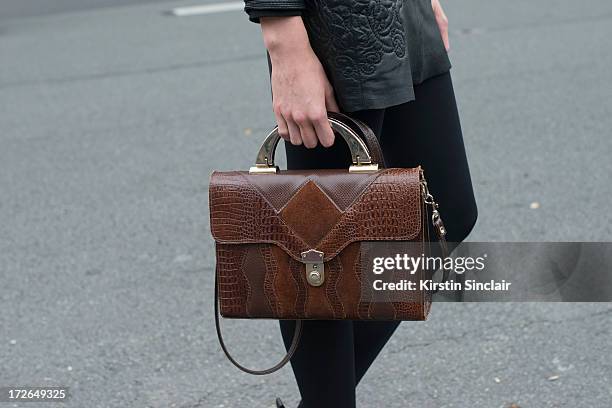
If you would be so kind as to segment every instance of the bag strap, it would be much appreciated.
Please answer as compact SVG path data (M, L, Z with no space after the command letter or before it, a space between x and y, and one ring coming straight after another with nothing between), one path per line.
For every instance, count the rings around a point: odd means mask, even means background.
M222 336L220 325L219 303L218 294L219 290L217 273L215 271L215 284L214 305L215 323L218 340L224 353L231 363L244 372L255 375L263 375L270 374L277 371L287 364L294 354L299 344L303 326L302 320L297 320L290 347L284 357L274 366L263 370L258 370L247 368L236 361L229 352Z

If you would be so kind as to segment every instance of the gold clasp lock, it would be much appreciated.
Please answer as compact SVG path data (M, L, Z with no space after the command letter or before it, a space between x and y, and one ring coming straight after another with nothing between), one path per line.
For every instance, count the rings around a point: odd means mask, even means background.
M306 279L309 284L316 287L321 286L324 282L325 276L324 269L323 256L323 252L312 249L311 250L305 251L301 253L301 259L305 266Z

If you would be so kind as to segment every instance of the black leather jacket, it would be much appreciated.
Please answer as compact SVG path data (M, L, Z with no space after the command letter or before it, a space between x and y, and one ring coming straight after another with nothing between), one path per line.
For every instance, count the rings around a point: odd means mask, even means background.
M342 110L348 112L365 109L385 108L415 99L413 86L429 78L446 72L451 68L433 12L430 0L245 0L245 9L251 21L258 22L261 16L278 16L301 15L308 33L311 45L321 62L334 88L337 100Z

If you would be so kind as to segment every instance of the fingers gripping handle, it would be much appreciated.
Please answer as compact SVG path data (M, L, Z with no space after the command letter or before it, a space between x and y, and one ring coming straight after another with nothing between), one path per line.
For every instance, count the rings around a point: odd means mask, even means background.
M330 125L334 131L342 137L347 144L351 154L352 164L349 169L350 172L368 172L377 171L379 167L377 162L373 159L366 143L354 128L355 122L344 114L328 112L328 118ZM276 173L277 169L274 163L275 152L280 138L277 126L267 135L256 157L255 166L251 167L249 173ZM374 147L379 149L378 144Z

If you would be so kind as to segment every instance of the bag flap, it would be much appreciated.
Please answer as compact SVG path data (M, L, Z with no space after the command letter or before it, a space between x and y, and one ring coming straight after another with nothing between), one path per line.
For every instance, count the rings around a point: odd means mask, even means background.
M215 172L211 175L209 191L210 218L212 235L216 242L225 244L270 243L277 245L298 261L303 250L315 249L324 253L324 261L331 259L350 243L358 241L393 240L413 240L421 232L420 177L420 168L393 168L365 174L351 173L346 170L332 170L282 171L276 174L250 174L244 171L224 172Z

